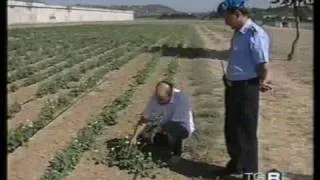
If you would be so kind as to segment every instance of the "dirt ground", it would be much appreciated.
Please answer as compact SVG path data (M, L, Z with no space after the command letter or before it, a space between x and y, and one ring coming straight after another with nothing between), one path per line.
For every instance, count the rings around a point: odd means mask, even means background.
M106 103L110 102L129 88L129 83L132 75L139 71L150 58L150 55L146 54L142 54L134 59L117 71L111 72L105 77L106 81L99 86L95 91L93 91L84 97L77 103L67 111L60 116L50 124L40 131L33 137L29 141L26 146L19 148L8 156L8 176L10 180L24 179L33 180L39 179L49 164L50 159L52 159L57 151L67 145L69 141L81 128L85 126L91 117L98 114Z
M312 71L312 50L313 31L303 30L296 59L290 63L284 60L290 47L290 43L294 36L294 30L270 28L268 30L273 40L271 49L270 78L272 82L273 91L261 94L261 102L259 131L260 145L260 170L265 171L275 168L285 173L288 179L312 179L313 169L313 128L312 116L313 112L312 105L313 100ZM111 101L127 89L131 76L141 69L146 61L151 56L143 54L117 71L108 74L107 81L100 86L98 90L89 94L73 107L34 136L26 147L21 147L8 156L8 176L10 180L26 179L31 180L36 180L43 174L50 160L58 150L64 147L80 128L86 125L90 117L99 113L104 104ZM169 58L162 58L152 76L148 78L147 83L141 86L134 96L133 103L121 113L118 124L110 128L97 140L95 150L85 153L77 167L66 179L71 180L75 179L112 180L127 180L133 177L115 168L109 168L101 164L96 165L92 158L105 150L99 144L107 139L123 136L131 132L131 128L138 119L138 115L144 107L148 96L152 93L153 87L157 81L163 78L163 73ZM220 80L222 74L221 65L218 56L213 53L213 59L203 58L190 59L186 58L179 58L180 69L175 78L176 86L191 95L191 101L195 108L200 110L207 105L216 105L216 110L223 115L223 86ZM196 179L200 176L205 177L212 168L224 166L229 158L226 152L222 127L222 123L215 124L208 119L203 118L199 123L204 142L194 142L190 140L185 147L199 146L193 150L187 149L184 155L185 165L179 169L163 169L158 179L162 180L166 179L171 180ZM205 48L214 49L217 53L228 50L231 31L225 26L200 23L195 27L205 42ZM199 89L189 77L196 75L191 72L193 67L199 65L198 62L204 62L209 75L213 78L208 80L208 85L203 87L210 92L211 96L193 96ZM215 133L209 132L210 128L217 128Z
M284 59L289 51L290 43L294 37L294 30L286 29L269 28L267 30L270 34L272 41L270 70L271 72L269 77L272 82L273 91L261 95L261 102L260 136L260 167L262 171L266 171L275 168L285 172L290 179L301 178L310 179L313 172L313 136L312 123L313 115L312 105L313 101L312 72L313 62L312 64L313 54L312 31L302 30L299 46L295 60L287 63ZM205 36L207 47L214 48L218 45L210 40L210 34L206 33Z
M116 138L120 138L132 133L133 129L132 127L134 126L139 118L139 114L143 111L149 97L145 95L151 95L156 82L163 79L163 73L167 67L169 60L168 58L160 58L156 68L151 77L149 77L146 83L140 87L136 92L133 97L132 104L129 105L127 109L123 111L117 121L119 122L116 125L106 129L105 133L97 139L96 146L94 151L86 153L76 168L76 170L69 176L65 179L70 180L101 179L107 180L120 179L133 179L132 175L129 175L123 172L118 171L117 168L109 168L102 164L96 165L92 158L96 154L101 154L105 151L104 142L109 139ZM94 154L95 149L99 152Z

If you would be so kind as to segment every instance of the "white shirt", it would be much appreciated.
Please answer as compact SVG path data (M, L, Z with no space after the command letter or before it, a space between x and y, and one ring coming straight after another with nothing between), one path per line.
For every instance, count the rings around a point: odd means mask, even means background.
M161 122L161 124L164 124L169 121L179 122L182 126L186 128L190 136L194 131L195 130L194 119L190 103L187 96L179 90L174 88L173 92L172 97L169 103L163 105L159 104L155 96L156 95L151 96L147 105L143 113L144 118L151 120L152 120L158 117Z

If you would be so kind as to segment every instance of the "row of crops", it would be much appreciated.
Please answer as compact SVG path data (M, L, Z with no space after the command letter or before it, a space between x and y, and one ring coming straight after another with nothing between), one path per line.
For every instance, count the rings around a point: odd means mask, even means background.
M117 119L120 113L119 112L123 110L131 103L131 99L137 89L137 87L145 83L147 78L155 67L159 58L158 54L155 54L150 62L146 66L146 67L137 73L137 75L133 76L134 81L130 89L125 92L124 94L117 98L110 104L105 106L104 111L99 115L93 118L88 125L79 132L77 137L72 140L68 147L58 152L53 160L51 161L46 173L42 178L43 180L48 179L62 179L75 169L85 151L91 150L95 139L102 135L107 126L113 126L117 123ZM130 146L127 139L119 139L117 146L118 150L114 150L114 146L108 147L109 155L105 155L105 157L100 157L97 163L101 163L107 166L118 166L120 169L125 170L138 176L144 177L155 178L155 169L163 167L163 162L159 161L157 163L150 157L150 153L142 153L138 148ZM198 46L202 43L194 33L193 29L189 29L188 31L184 30L182 34L176 34L170 39L166 40L165 44L173 43L172 45L177 46L182 43L183 44L190 47L194 47ZM174 77L179 69L179 63L177 58L173 57L164 73L165 78L170 81L174 81Z
M10 91L15 91L21 87L29 86L54 75L61 71L72 67L77 64L96 56L103 54L105 51L122 47L127 43L129 50L133 47L142 46L143 44L147 45L169 34L174 30L172 26L128 26L123 26L112 27L114 26L107 26L103 28L98 28L94 29L88 28L80 29L78 33L74 27L66 27L59 29L60 33L55 32L56 28L50 29L46 29L47 36L43 37L41 36L42 28L40 31L39 39L35 38L30 40L21 39L13 41L9 41L8 71L8 83ZM11 32L9 35L13 36L25 31L26 30L15 30L15 33ZM16 48L9 48L13 46ZM36 31L31 29L30 31Z
M8 82L9 90L15 91L22 87L29 86L33 84L37 84L37 90L35 96L29 98L34 99L50 95L56 95L47 100L36 118L31 120L32 124L22 124L8 133L8 152L11 153L26 142L40 130L45 127L64 112L71 106L95 87L100 84L104 76L109 72L118 69L132 59L138 54L148 47L165 43L171 46L175 46L185 42L184 38L192 36L191 31L185 26L159 25L144 25L92 26L71 27L28 29L21 29L9 31L9 45ZM18 113L21 108L21 103L15 103L9 109L12 118L14 113Z

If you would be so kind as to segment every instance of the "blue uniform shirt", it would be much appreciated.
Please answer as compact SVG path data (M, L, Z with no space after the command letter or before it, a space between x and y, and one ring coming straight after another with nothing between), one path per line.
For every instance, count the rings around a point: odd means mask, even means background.
M256 70L256 65L261 63L265 63L269 61L269 48L270 44L268 35L261 27L256 24L250 19L248 19L241 29L235 32L232 39L231 44L231 53L228 62L226 77L229 80L235 81L240 80L246 80L254 78L258 76Z

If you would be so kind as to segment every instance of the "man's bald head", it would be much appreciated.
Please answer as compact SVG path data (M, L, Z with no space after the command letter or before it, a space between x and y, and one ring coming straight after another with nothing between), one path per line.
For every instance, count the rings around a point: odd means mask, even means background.
M157 83L155 90L155 96L156 96L159 103L161 104L165 104L169 103L172 95L173 89L173 84L167 81L161 81Z

